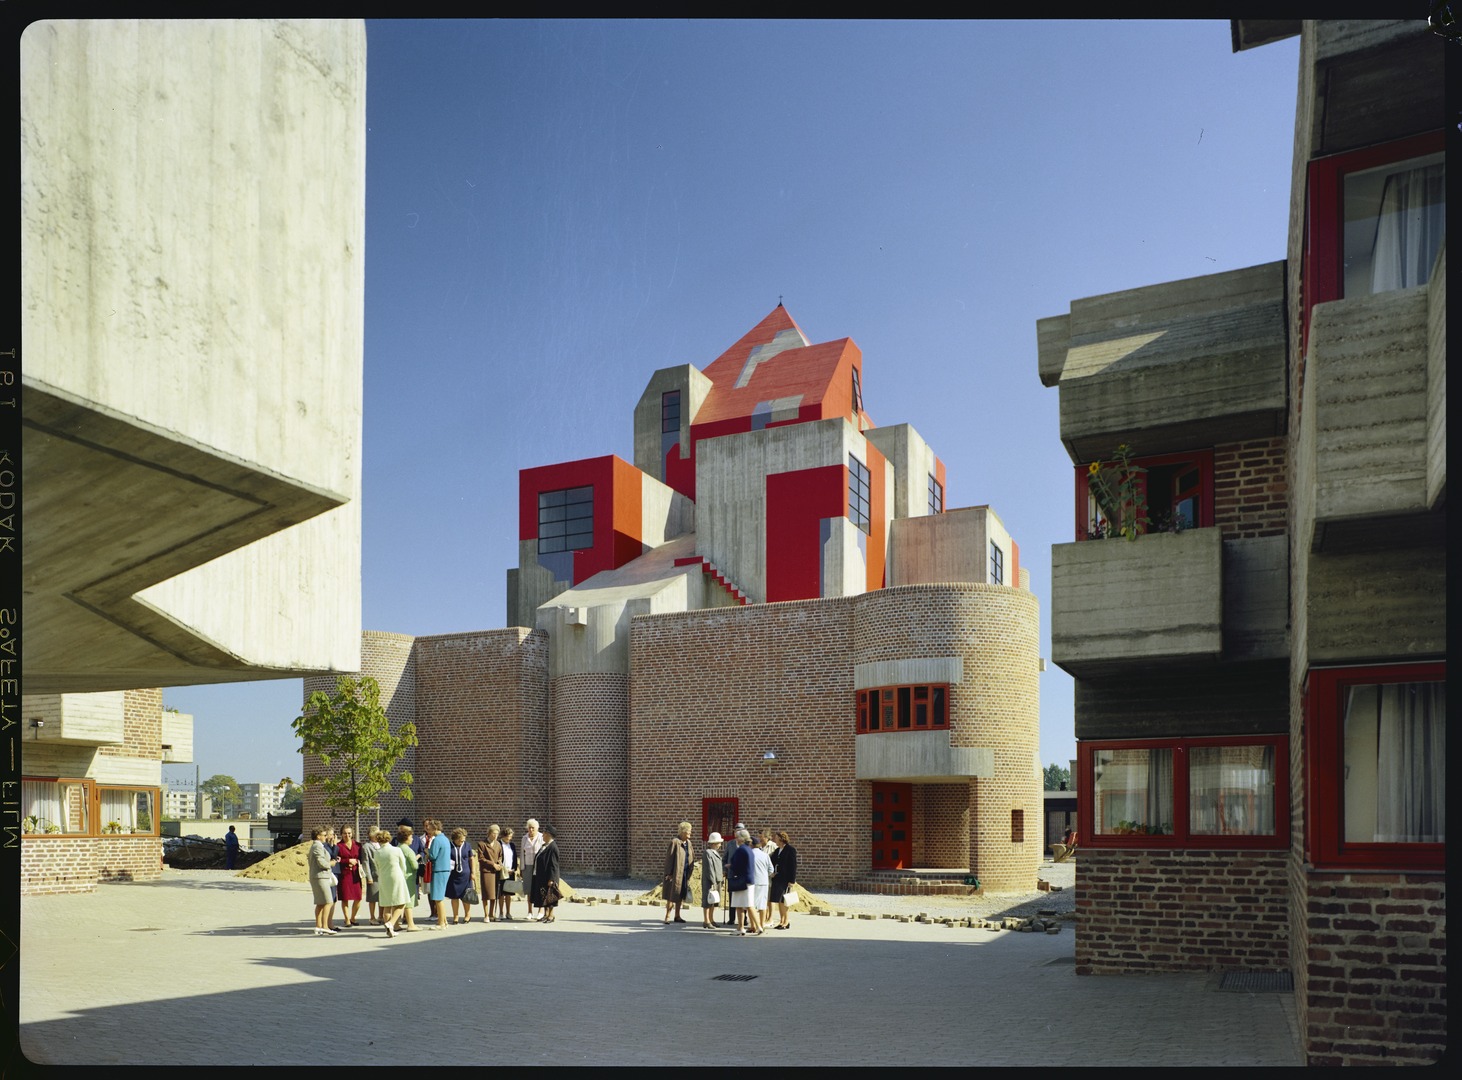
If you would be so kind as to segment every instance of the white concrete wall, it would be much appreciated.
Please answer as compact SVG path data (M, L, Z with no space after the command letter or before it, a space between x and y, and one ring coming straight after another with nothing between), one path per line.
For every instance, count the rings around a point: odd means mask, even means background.
M26 387L257 474L344 505L142 589L140 601L233 658L229 678L249 677L237 667L351 670L359 665L359 519L364 256L365 34L361 21L191 20L50 20L29 25L20 41L23 378ZM207 672L157 672L155 681L206 681Z
M91 745L121 745L124 741L125 695L123 691L83 694L67 694L25 695L23 699L23 739L28 743L77 743ZM43 724L39 728L33 724L37 719Z

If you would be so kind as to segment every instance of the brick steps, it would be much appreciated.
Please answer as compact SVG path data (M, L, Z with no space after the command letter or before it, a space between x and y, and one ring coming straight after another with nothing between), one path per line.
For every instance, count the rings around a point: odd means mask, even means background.
M841 886L844 890L857 893L881 895L941 895L974 896L983 894L983 889L965 884L965 878L972 876L966 871L873 871L844 882Z

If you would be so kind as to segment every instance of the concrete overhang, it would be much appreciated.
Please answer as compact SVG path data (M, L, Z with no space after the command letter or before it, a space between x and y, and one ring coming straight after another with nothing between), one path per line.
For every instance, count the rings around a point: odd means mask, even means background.
M1232 49L1236 53L1301 34L1302 20L1296 19L1279 20L1275 19L1232 19L1231 24Z
M950 746L948 730L902 732L871 732L856 736L855 775L856 779L914 783L936 783L955 782L970 778L989 778L994 776L994 749Z
M26 642L23 670L27 692L46 694L289 677L301 669L256 667L249 658L200 634L163 609L138 597L138 593L350 500L241 462L134 419L128 420L25 379L22 397L23 498L26 530L22 570Z

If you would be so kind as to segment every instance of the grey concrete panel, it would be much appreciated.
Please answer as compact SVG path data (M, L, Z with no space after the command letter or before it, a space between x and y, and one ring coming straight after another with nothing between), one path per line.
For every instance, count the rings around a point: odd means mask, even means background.
M1289 586L1288 561L1288 536L1229 540L1223 543L1223 654L1226 660L1245 660L1288 656Z
M27 694L23 696L23 729L20 734L27 751L33 746L49 743L73 743L91 745L121 745L124 741L125 691L79 694Z
M1307 655L1309 664L1357 663L1445 656L1447 620L1447 573L1445 544L1414 548L1385 548L1340 554L1310 553L1307 562Z
M1446 311L1446 246L1444 240L1428 285L1427 431L1427 506L1434 510L1445 501L1446 483L1446 362L1447 358Z
M1040 381L1047 387L1058 385L1064 368L1070 341L1070 314L1039 319L1036 324L1037 332L1038 367Z
M1244 734L1271 734L1289 730L1288 667L1284 659L1236 664L1223 663L1163 671L1144 669L1075 680L1075 736L1079 739L1107 739L1210 736Z
M689 430L712 385L711 380L692 365L687 364L657 370L652 376L634 410L634 465L650 476L664 482L662 423L662 398L664 393L677 390L681 393L680 429L676 436L680 445L679 457L683 460L689 458L691 453Z
M854 690L890 686L926 684L943 684L956 685L963 681L964 660L958 656L901 659L854 664Z
M1267 44L1297 35L1301 32L1302 21L1297 19L1283 20L1241 19L1231 19L1232 48L1235 53Z
M856 737L855 778L861 780L936 783L971 777L992 778L994 774L994 749L950 746L948 730L921 732L869 732Z
M1315 65L1312 70L1314 103L1306 159L1332 154L1435 129L1445 123L1445 40L1431 32L1424 19L1399 21L1327 20L1305 23L1305 35L1313 37Z
M1304 440L1304 452L1314 456L1303 465L1314 484L1314 543L1322 544L1327 523L1349 519L1425 511L1427 507L1427 431L1428 291L1422 287L1317 304L1312 313L1306 380L1313 411L1302 422L1314 425L1313 441Z
M1221 655L1223 598L1221 531L1215 527L1175 533L1149 534L1134 541L1115 539L1054 545L1052 549L1052 655L1057 664L1074 675L1110 664L1141 666L1158 661L1216 659Z
M868 429L862 433L886 458L893 470L894 479L892 504L888 516L891 520L928 515L928 478L936 473L936 457L933 451L913 427L907 423Z

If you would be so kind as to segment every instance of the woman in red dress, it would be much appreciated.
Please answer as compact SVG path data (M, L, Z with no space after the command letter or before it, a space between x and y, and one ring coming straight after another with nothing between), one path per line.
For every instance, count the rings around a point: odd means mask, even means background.
M339 896L346 927L356 926L359 909L364 893L360 863L363 853L355 839L353 826L347 825L342 828L338 851L341 872L339 887Z

